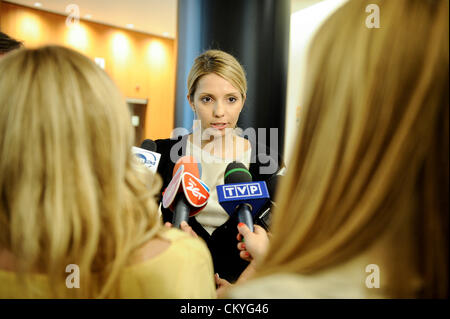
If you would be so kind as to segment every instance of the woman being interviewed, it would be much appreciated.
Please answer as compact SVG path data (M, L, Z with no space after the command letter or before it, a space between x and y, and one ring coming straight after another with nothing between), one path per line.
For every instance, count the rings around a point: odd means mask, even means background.
M213 257L215 272L227 280L234 282L249 263L240 259L235 249L236 241L235 227L237 223L236 217L230 217L220 205L217 197L216 186L224 183L224 173L228 164L233 161L241 162L249 169L254 181L266 181L279 172L282 162L278 153L253 140L239 136L242 132L236 128L240 113L243 109L246 98L247 84L244 70L238 61L228 53L217 50L208 50L196 58L188 76L188 93L187 98L195 116L192 134L187 134L174 139L157 140L157 151L162 154L158 170L163 178L163 191L169 183L172 177L174 165L178 158L185 155L191 155L201 164L202 172L201 180L210 188L210 197L206 206L200 213L189 219L189 224L195 233L206 241ZM163 218L165 222L172 222L172 211L162 208Z
M160 222L156 200L161 184L160 177L140 166L131 153L133 135L128 108L118 89L104 71L88 58L72 50L60 47L45 47L33 50L20 50L9 55L0 61L0 78L0 298L104 297L125 298L206 298L215 297L212 263L207 247L203 242L175 229L166 229Z

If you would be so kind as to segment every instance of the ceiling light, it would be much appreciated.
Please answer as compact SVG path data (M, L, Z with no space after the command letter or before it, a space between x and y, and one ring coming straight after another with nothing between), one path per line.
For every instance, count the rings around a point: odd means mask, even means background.
M92 17L92 15L90 14L86 14L85 17L87 19L91 19Z
M130 29L133 29L134 27L134 25L132 24L127 24L126 27Z
M33 4L35 5L33 6L38 7L42 7L42 3L37 2Z
M169 36L169 32L165 32L164 31L163 36L168 37Z

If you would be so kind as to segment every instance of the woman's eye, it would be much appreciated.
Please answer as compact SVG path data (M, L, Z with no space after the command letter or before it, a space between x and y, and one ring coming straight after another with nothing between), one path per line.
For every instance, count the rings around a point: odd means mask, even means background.
M207 96L203 97L202 96L201 100L203 103L207 103L211 101L212 100L211 97Z
M228 101L229 99L229 102L233 103L237 101L237 98L233 97L229 97Z

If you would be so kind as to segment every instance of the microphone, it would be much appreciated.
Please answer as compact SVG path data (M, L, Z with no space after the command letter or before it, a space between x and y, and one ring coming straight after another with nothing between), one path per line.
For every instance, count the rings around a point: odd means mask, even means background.
M224 176L225 185L218 185L216 188L219 201L220 204L230 216L237 216L238 221L246 224L253 233L254 229L253 224L253 218L258 211L262 208L269 198L269 194L265 181L253 182L251 174L241 162L232 162L226 168Z
M177 162L174 167L172 179L163 194L163 198L162 203L164 208L170 208L173 213L173 218L172 223L174 227L180 228L181 222L184 221L188 221L189 217L193 216L200 212L206 205L209 198L209 189L205 183L200 180L201 172L201 165L191 156L182 156Z
M143 164L155 174L160 161L161 156L162 155L156 152L157 147L155 142L150 139L145 139L141 145L141 147L137 147L133 146L132 151L139 161Z
M152 152L156 152L157 148L157 147L156 143L152 140L151 139L147 139L142 142L141 147L142 148Z

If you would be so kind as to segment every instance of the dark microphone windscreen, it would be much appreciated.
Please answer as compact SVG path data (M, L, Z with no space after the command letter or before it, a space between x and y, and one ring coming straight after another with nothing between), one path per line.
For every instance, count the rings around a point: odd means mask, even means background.
M156 143L152 140L151 139L147 139L143 141L141 145L141 148L152 152L156 152L157 148L157 147Z
M224 183L226 184L243 183L247 183L252 182L252 176L251 174L245 166L245 165L239 162L233 162L229 164L228 165L225 171L224 178Z

